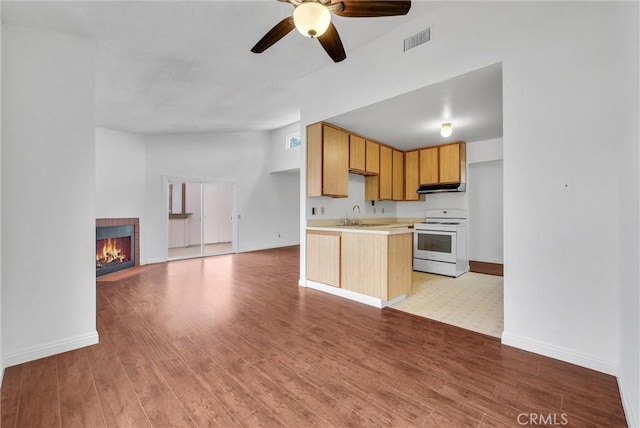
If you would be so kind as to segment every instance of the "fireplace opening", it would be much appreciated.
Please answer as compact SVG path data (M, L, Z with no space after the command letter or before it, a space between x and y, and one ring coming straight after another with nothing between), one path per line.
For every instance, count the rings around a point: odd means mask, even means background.
M134 226L109 226L105 227L96 227L96 276L100 276L109 273L135 266L135 253Z

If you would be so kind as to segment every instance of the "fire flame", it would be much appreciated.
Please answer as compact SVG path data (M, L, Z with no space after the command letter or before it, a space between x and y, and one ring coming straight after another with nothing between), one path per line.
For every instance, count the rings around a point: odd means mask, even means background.
M96 261L98 262L109 263L117 261L118 262L124 262L126 258L121 249L117 247L116 239L107 238L102 248L102 252L96 254Z

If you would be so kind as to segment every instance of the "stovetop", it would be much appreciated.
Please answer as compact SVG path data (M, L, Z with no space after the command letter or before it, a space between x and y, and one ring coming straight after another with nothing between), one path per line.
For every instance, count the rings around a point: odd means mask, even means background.
M458 227L464 227L468 223L466 218L467 214L466 210L458 209L431 209L426 212L425 221L414 225L414 229L436 228L439 230L449 229L454 230Z
M433 224L452 225L459 225L464 224L460 221L445 221L433 220L430 220L426 221L420 223L422 224Z

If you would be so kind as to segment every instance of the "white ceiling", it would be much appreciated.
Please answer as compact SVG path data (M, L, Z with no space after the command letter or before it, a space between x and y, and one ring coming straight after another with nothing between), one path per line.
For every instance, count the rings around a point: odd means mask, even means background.
M408 149L439 144L450 141L457 140L468 142L480 141L502 137L502 64L498 63L493 65L374 104L328 119L327 122L401 149ZM453 134L447 138L440 136L442 122L452 122Z
M99 126L143 134L163 134L275 129L300 120L300 106L291 84L324 66L339 67L344 63L333 64L317 41L306 38L294 31L259 56L250 52L251 47L273 26L293 11L292 5L273 0L243 1L79 1L61 2L48 0L40 2L2 1L2 23L27 26L96 39L96 122ZM481 135L483 139L502 136L502 93L495 93L497 70L484 71L476 78L453 79L440 85L390 100L392 111L403 111L393 138L380 127L372 127L381 121L364 120L385 110L384 103L335 118L336 123L372 138L402 147L415 142L418 137L410 135L410 128L429 130L440 120L444 106L449 103L454 119L454 137ZM380 18L333 18L347 52L347 63L350 52L417 16L424 15L442 2L414 1L408 16ZM422 111L416 122L409 122L409 112L398 107L406 102L407 109ZM455 122L463 117L469 134L462 134L463 122ZM424 122L429 117L434 123Z

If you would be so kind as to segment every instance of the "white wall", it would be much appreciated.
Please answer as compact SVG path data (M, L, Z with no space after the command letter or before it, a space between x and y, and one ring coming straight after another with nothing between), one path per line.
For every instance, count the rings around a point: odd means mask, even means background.
M467 189L468 199L468 252L469 260L503 264L503 163L501 159L496 161L479 162L468 165L468 185Z
M618 145L612 145L609 125L636 111L618 100L627 98L627 88L635 84L625 70L638 66L638 40L617 47L616 33L621 21L635 28L639 25L624 18L638 6L630 3L451 2L444 5L361 48L348 52L348 60L311 74L299 88L303 102L302 126L498 62L503 62L504 130L504 181L505 343L614 374L619 360L619 236L615 232L619 217L617 152L623 141L637 143L637 135L623 130L614 137ZM402 39L433 23L432 42L402 54ZM325 76L329 71L342 77L327 85ZM301 270L304 281L305 245L301 245ZM307 214L307 201L303 199L301 212ZM301 174L302 192L305 185L305 174ZM631 100L637 107L637 96Z
M146 164L144 139L139 135L105 128L97 127L95 131L96 151L96 218L122 218L141 217L144 210L145 172Z
M238 132L233 133L154 136L145 137L147 159L145 209L146 232L141 246L147 250L145 263L167 260L167 230L166 207L168 203L166 192L163 188L163 177L169 177L235 183L236 213L242 217L238 222L238 252L299 244L299 190L298 175L270 173L268 163L269 137L267 132Z
M302 159L300 155L301 150L300 147L288 149L286 146L286 140L288 136L296 133L300 133L300 123L298 122L268 132L269 140L268 163L270 172L277 172L299 170Z
M635 13L628 13L619 18L616 34L617 42L613 47L617 58L615 64L618 67L622 66L625 73L621 73L621 77L626 83L626 90L617 101L626 110L616 123L620 128L620 134L633 137L621 139L616 138L607 144L619 147L618 169L620 172L618 185L620 190L619 206L620 220L618 232L621 237L619 241L620 303L620 338L618 380L622 393L622 398L629 426L640 427L640 173L640 153L639 146L640 136L638 120L640 114L638 102L640 66L636 55L636 64L628 63L626 48L637 46L639 37L638 24L640 20L640 8L635 3Z
M95 240L96 186L94 128L94 46L92 41L24 28L4 25L2 29L2 124L2 320L3 362L8 366L88 345L97 342L94 250Z
M466 146L466 155L467 163L470 164L494 161L503 159L503 138L498 138L494 139L473 142L469 142Z
M396 203L391 201L376 201L374 206L370 201L365 200L365 184L364 176L349 173L348 186L348 198L342 198L318 197L307 198L306 215L306 219L313 220L333 220L343 218L396 218ZM313 207L317 208L315 216L311 213ZM358 209L356 205L360 208L360 214L358 214ZM324 209L324 214L320 213L322 208Z
M575 4L513 5L513 9L521 8L527 23L544 23L535 31L516 18L512 23L521 26L512 42L518 44L518 50L510 51L504 63L504 121L505 321L503 342L615 374L619 358L618 234L605 232L618 223L617 156L606 141L611 137L606 122L614 123L628 114L618 100L626 92L629 81L619 74L625 68L616 63L613 32L593 33L593 27L615 29L623 12L618 13L616 4L594 3ZM621 134L616 139L625 140L632 136ZM522 34L532 34L522 41Z
M146 164L144 139L139 135L105 128L97 127L95 130L96 152L96 218L141 218L144 212L145 172Z

